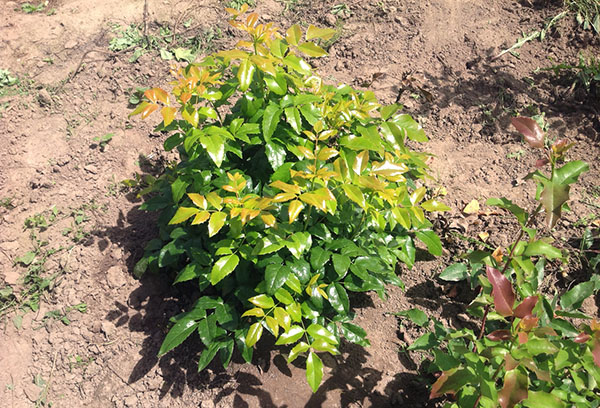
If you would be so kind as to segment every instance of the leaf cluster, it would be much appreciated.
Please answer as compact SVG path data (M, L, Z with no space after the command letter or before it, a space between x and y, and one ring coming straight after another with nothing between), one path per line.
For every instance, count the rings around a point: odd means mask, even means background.
M229 24L247 33L249 39L239 41L234 48L214 53L200 62L173 69L172 90L146 89L145 98L131 114L144 118L159 110L163 120L157 129L171 133L164 143L165 150L177 150L181 159L145 189L152 196L141 206L147 210L159 210L160 237L151 241L135 270L138 277L147 271L174 270L174 283L195 282L202 295L188 310L173 319L174 323L158 353L163 356L195 332L206 346L199 358L198 369L206 367L217 355L226 367L236 346L246 361L251 361L254 345L267 334L288 352L289 363L302 355L310 388L317 390L324 372L319 353L339 354L342 339L362 345L369 345L365 331L353 323L352 292L374 291L384 299L387 284L404 285L395 272L399 261L411 268L415 261L415 241L421 241L433 255L441 254L441 244L425 214L449 209L425 188L427 154L408 149L406 141L424 142L428 140L420 126L397 105L381 106L371 92L362 92L345 85L327 86L305 59L327 55L320 44L335 35L335 31L311 26L304 32L297 24L282 32L271 24L260 24L255 13L244 15L248 7L243 5L240 10L226 9L233 17Z

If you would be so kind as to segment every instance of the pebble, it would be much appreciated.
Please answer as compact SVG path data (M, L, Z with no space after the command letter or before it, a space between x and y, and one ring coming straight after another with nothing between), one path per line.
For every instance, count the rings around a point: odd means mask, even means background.
M75 48L78 44L78 42L77 41L72 39L72 40L67 41L64 45L64 48L67 49L71 49Z
M125 274L121 267L116 265L109 268L107 272L107 276L106 277L108 285L112 288L118 288L122 286L126 285L127 282L125 278Z
M43 88L39 91L38 96L38 101L41 107L42 106L50 106L52 103L52 98L51 96L45 88Z
M138 399L137 398L135 395L131 395L127 397L126 397L124 401L126 407L133 407L137 406Z
M98 170L96 166L94 165L86 165L85 167L84 165L84 170L92 174L97 174L98 172Z
M332 14L327 14L325 17L325 21L328 25L333 26L335 26L337 21L337 18Z
M111 322L107 321L103 321L101 324L101 330L106 336L107 337L111 337L115 330L115 325Z

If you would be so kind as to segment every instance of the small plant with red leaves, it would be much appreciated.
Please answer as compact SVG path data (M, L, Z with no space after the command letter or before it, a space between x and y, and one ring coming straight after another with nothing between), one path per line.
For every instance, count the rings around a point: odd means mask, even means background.
M506 251L499 247L492 253L479 253L477 263L471 274L472 286L480 286L480 293L469 306L468 312L473 316L481 319L481 328L448 329L434 319L429 319L416 309L400 313L421 326L427 326L433 321L434 331L421 336L407 349L428 351L433 354L431 370L439 376L431 388L430 399L446 398L446 407L468 408L477 407L495 408L532 407L598 407L600 403L600 322L579 310L583 301L600 288L600 279L596 276L589 281L575 286L561 296L549 296L540 290L547 260L564 259L562 251L552 245L548 238L539 238L537 230L533 228L535 217L544 211L546 229L553 228L561 216L561 211L568 201L570 187L589 166L581 161L565 162L565 153L573 144L561 139L548 147L543 131L532 118L513 118L512 123L531 147L542 150L544 154L536 163L537 169L525 178L537 181L537 205L533 211L529 212L506 199L490 199L487 204L497 206L514 214L521 228L514 242ZM588 322L576 326L572 319L583 319ZM546 166L550 167L550 174L544 174L540 169Z

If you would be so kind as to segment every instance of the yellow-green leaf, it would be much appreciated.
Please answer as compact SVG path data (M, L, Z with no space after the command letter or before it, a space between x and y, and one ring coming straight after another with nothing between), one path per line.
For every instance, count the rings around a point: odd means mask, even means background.
M182 207L180 207L172 218L169 222L169 225L176 224L180 223L185 221L194 215L200 212L200 210L196 208Z
M319 57L327 55L327 53L325 50L311 42L306 42L299 45L298 49L305 54L311 57Z
M366 206L366 201L364 196L361 190L357 186L349 184L343 184L342 187L347 196L353 201L357 203L360 207L364 209Z
M318 152L317 157L318 160L325 161L337 156L339 154L337 150L333 148L329 147L324 147Z
M287 361L289 363L293 362L298 356L301 353L307 351L310 347L306 342L301 342L292 348L292 349L289 354Z
M449 211L452 209L451 208L440 202L434 199L423 202L420 206L427 211L431 212L436 211L440 212L445 211Z
M192 201L195 205L205 210L207 209L207 203L206 198L202 195L195 193L187 193L188 196Z
M266 316L266 321L267 325L271 331L274 336L277 337L279 333L279 325L276 319L270 316Z
M208 220L210 216L210 212L208 211L202 211L197 214L192 222L192 225L196 225L201 224Z
M210 205L218 210L220 210L222 207L223 198L219 196L217 192L213 191L206 196L206 199Z
M261 294L248 299L248 301L256 306L257 306L264 309L269 309L275 306L275 304L272 298L271 297L264 294Z
M297 24L295 24L286 31L286 38L287 42L291 45L297 46L300 39L302 35L302 32L300 28Z
M294 222L304 207L304 205L302 202L298 200L293 200L289 205L288 211L289 221L290 224Z
M275 318L280 326L286 331L290 330L291 324L291 318L289 314L282 308L280 307L276 307L273 313Z
M247 334L245 339L245 343L247 347L251 347L255 345L262 335L263 329L261 323L257 322L250 326L250 327Z
M211 271L210 281L212 285L215 285L232 272L236 268L239 263L239 258L236 254L232 254L223 257L218 260L215 263Z
M424 187L420 187L413 192L410 197L410 201L413 206L418 203L422 200L426 192L426 188Z
M248 59L243 59L240 64L237 75L240 85L239 89L243 92L247 90L251 84L254 72L256 68L254 64Z
M218 233L223 226L227 218L227 214L223 212L216 212L211 215L208 227L209 237L211 237Z
M306 32L306 40L309 41L313 39L318 38L325 40L329 40L335 35L336 31L335 29L317 27L311 24L308 28Z
M281 334L275 344L280 345L290 344L295 342L302 337L305 331L302 327L297 325L290 327L290 329L284 333Z
M169 107L165 106L160 111L163 118L164 123L165 127L172 123L174 119L177 109L173 107Z
M313 352L310 352L308 357L306 361L306 377L309 384L313 392L316 392L321 382L323 375L323 364L319 357Z
M256 307L258 308L255 308L248 310L242 314L242 317L251 316L259 317L263 317L265 315L263 310L264 309Z

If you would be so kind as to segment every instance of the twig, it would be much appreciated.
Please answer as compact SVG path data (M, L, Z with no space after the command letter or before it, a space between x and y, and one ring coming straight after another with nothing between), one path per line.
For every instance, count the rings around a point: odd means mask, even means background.
M149 44L148 33L147 34L148 28L148 1L146 0L144 2L143 16L144 30L144 37L147 43Z

